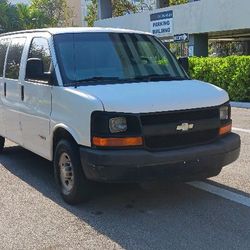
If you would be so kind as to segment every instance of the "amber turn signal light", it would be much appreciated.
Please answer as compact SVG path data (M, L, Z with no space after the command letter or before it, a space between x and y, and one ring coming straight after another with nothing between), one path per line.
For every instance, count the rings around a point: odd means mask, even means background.
M100 147L122 147L135 146L139 146L143 145L143 141L142 137L133 137L115 138L109 138L93 137L92 141L93 143L93 145Z
M231 132L232 128L232 124L227 124L229 125L224 126L219 129L219 135L224 135Z

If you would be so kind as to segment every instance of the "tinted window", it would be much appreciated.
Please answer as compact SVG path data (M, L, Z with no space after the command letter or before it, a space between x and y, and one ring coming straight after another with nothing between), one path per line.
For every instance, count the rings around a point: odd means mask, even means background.
M155 79L178 80L186 79L186 75L179 66L176 60L162 44L157 39L150 35L109 33L77 33L75 34L62 34L54 36L56 50L63 78L65 84L71 84L75 82L91 84L91 81L100 84L113 79L115 83L119 82L134 81L144 81L148 79Z
M42 60L43 62L44 68L44 72L50 72L51 70L51 56L49 47L48 42L45 38L34 38L31 45L28 58L38 58Z
M19 73L21 61L22 54L25 43L26 38L16 38L12 39L8 53L7 60L6 68L6 72L5 77L7 78L14 79L18 79L19 77Z
M3 77L4 64L7 50L9 41L7 39L4 39L0 40L0 77Z

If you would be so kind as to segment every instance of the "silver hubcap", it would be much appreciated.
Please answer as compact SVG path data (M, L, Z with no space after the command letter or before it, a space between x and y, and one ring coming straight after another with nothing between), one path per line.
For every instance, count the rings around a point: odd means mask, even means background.
M74 185L74 176L72 164L71 160L68 154L66 153L62 153L59 160L60 174L61 183L63 187L63 189L67 192L71 191Z

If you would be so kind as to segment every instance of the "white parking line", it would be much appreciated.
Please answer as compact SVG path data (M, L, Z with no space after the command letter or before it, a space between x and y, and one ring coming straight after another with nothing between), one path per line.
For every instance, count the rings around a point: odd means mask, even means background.
M250 130L249 129L245 129L237 128L233 127L233 130L236 131L243 132L250 133Z
M216 195L224 198L228 200L233 201L240 204L250 207L250 198L233 192L227 190L210 184L204 182L194 181L196 182L192 182L186 183L189 185L196 188L209 192Z

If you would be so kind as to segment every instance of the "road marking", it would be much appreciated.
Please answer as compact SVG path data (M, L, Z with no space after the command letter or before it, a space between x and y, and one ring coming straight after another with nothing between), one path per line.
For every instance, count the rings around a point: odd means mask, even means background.
M250 133L250 130L249 129L245 129L237 128L233 127L233 130L236 131L243 132Z
M233 201L240 204L250 207L250 198L243 195L238 194L233 192L204 182L196 181L195 182L191 182L187 183L189 185L198 189L200 189L211 193L224 198L228 200Z

